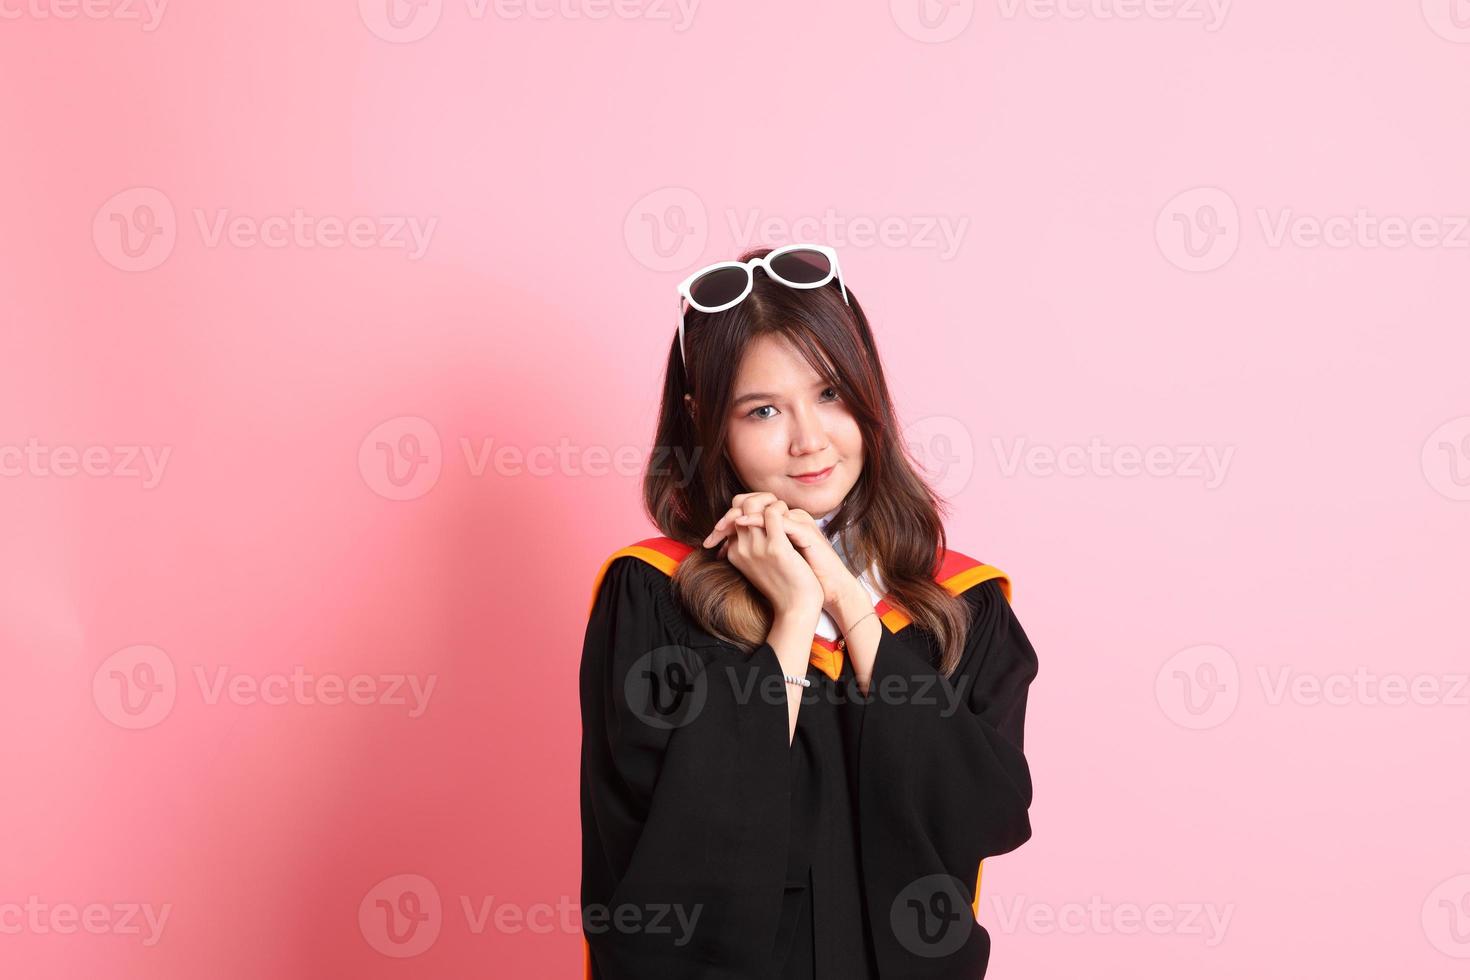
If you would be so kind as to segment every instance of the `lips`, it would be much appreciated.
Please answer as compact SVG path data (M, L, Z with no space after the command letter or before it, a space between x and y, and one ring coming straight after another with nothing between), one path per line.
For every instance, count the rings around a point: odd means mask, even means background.
M818 482L826 478L836 468L834 464L823 470L794 475L793 478L806 483Z

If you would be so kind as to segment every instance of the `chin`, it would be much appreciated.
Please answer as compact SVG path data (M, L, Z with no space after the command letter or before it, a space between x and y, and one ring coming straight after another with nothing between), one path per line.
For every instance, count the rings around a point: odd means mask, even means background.
M819 517L836 509L842 502L845 497L845 492L836 492L831 488L824 487L819 489L804 487L798 484L787 499L788 506L806 511L815 517Z

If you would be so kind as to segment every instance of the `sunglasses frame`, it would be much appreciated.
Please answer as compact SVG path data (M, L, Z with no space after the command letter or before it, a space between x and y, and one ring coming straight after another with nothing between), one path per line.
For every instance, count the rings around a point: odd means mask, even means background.
M806 289L821 288L837 278L844 302L850 305L836 252L830 246L813 243L799 243L775 248L765 256L754 258L746 262L732 260L715 263L697 270L677 286L679 308L678 331L681 359L687 372L684 336L685 301L694 309L708 313L715 313L734 307L744 300L753 289L755 268L762 268L769 277L791 288ZM746 272L746 285L737 298L727 303L711 307L700 304L692 297L692 285L703 276L726 268L740 268ZM772 270L770 261L790 252L812 250L823 255L829 261L829 274L820 281L812 283L797 283L787 280Z

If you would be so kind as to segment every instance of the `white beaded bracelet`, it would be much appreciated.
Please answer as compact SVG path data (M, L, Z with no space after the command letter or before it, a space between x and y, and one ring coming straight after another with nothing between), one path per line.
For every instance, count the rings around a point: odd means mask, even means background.
M791 674L783 674L787 683L798 684L804 687L811 687L811 682L809 678L801 677Z

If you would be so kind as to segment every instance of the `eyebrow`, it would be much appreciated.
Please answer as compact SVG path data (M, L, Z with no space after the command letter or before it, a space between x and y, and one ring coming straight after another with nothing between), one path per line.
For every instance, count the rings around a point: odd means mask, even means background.
M749 401L758 400L775 400L779 398L779 394L763 392L757 392L753 393L748 393L737 398L732 402L732 407L737 407ZM825 380L819 380L811 389L831 387L832 382Z

